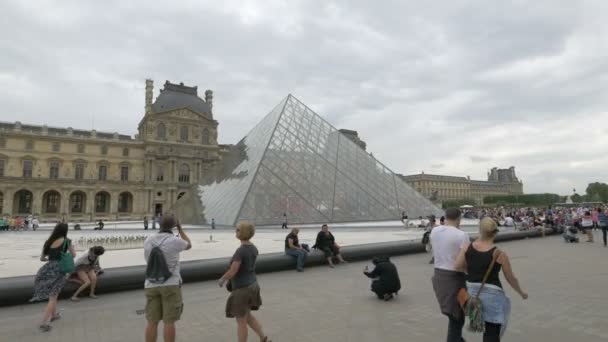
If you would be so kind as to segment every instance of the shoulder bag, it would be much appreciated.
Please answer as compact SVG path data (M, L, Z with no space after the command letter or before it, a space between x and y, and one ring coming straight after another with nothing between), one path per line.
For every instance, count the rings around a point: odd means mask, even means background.
M69 239L65 238L62 246L59 263L60 269L63 273L70 273L74 272L75 267L74 264L74 258L72 254L69 250Z
M475 297L470 297L465 306L465 314L469 319L469 323L468 327L469 331L474 332L483 332L485 327L485 322L483 318L483 313L481 301L479 297L495 264L500 252L498 248L496 248L493 254L492 260L488 268L485 273L480 287Z

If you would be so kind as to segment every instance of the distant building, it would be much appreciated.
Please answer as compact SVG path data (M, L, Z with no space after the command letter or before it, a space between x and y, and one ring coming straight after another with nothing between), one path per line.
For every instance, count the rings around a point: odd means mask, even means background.
M134 136L80 129L51 127L44 125L0 122L0 214L23 216L33 214L39 216L42 221L54 221L64 218L70 221L113 220L139 219L166 211L186 192L203 177L211 166L218 161L224 147L217 144L217 131L218 123L213 116L213 91L207 90L204 94L204 99L199 96L197 87L191 87L166 81L157 98L153 99L153 80L145 80L145 109L138 126L138 134ZM118 121L115 127L122 127Z
M357 131L345 129L339 129L339 132L355 143L359 146L364 150L366 150L366 143L362 140L359 138L358 133Z
M416 190L426 197L437 202L441 202L451 200L472 199L478 204L483 204L483 198L489 196L495 196L523 194L523 184L517 177L515 173L515 167L511 167L507 169L499 169L495 167L488 172L488 181L475 180L471 180L469 176L465 177L425 174L425 173L410 175L400 175L400 177Z

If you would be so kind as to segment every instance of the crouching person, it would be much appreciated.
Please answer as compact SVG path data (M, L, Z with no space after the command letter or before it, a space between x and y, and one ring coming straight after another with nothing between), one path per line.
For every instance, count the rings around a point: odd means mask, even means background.
M145 285L146 305L146 316L147 324L145 332L145 342L153 342L157 341L157 330L158 324L162 320L164 324L163 334L165 342L174 342L176 333L175 324L181 317L183 306L181 290L182 278L181 280L179 259L181 251L188 250L192 247L190 240L181 227L178 220L172 215L167 215L162 218L159 232L148 237L144 243L144 253L147 265ZM177 227L178 236L173 235L173 227Z
M88 249L90 250L77 258L75 262L75 270L73 274L77 275L77 280L81 285L71 297L71 301L79 301L78 295L90 286L89 297L92 298L97 298L95 292L97 281L97 276L101 269L99 262L99 257L105 253L104 247L100 246L95 246Z
M378 257L375 257L372 261L375 267L371 272L369 271L367 265L364 271L365 275L370 278L375 279L371 285L371 291L375 293L379 299L382 299L386 301L391 300L398 292L401 288L400 280L396 266L391 262L388 256L382 256Z

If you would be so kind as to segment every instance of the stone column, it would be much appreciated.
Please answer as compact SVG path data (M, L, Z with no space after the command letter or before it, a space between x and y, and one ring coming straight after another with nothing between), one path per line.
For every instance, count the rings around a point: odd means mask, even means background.
M91 221L95 214L94 209L95 195L95 191L85 191L86 196L85 203L85 214L89 215Z
M0 215L6 214L13 215L13 200L15 191L12 189L7 189L2 192L4 197L3 199L3 203L2 212L0 212Z
M110 194L111 198L110 199L110 209L109 216L112 218L116 218L118 213L118 199L119 193L115 191L111 191Z
M43 191L41 190L32 190L33 197L32 202L32 214L36 215L37 214L43 214L42 211Z

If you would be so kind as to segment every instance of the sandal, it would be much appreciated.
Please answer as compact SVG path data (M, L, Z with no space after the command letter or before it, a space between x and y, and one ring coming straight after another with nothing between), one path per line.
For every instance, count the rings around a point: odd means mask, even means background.
M59 313L54 314L51 318L51 322L58 320L62 318L62 315Z
M70 300L75 302L79 302L81 300L77 297L71 297Z
M42 324L39 326L39 330L42 332L49 332L52 328L50 324Z
M273 341L269 340L268 336L265 336L262 341L263 342L271 342Z

